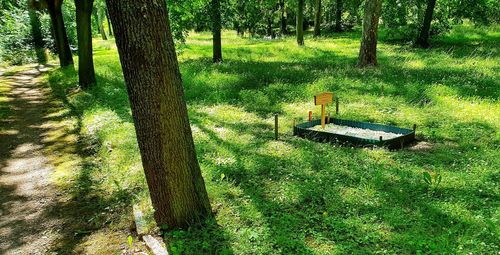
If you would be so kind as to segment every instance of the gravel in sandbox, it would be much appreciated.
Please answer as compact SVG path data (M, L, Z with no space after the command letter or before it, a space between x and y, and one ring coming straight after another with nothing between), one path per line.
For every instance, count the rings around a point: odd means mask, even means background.
M402 136L404 134L393 133L381 131L377 131L368 129L358 128L346 126L330 124L327 124L324 129L319 125L318 125L308 129L312 130L326 132L342 135L352 136L355 137L367 139L379 140L381 135L384 140L389 140L398 137Z

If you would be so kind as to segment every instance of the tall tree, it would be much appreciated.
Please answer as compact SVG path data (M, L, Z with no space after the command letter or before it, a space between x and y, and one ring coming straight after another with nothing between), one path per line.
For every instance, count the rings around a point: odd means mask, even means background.
M297 42L299 46L303 46L304 44L304 9L305 1L303 0L298 0L297 12L296 23L296 32Z
M92 41L91 22L91 18L93 6L93 0L75 0L76 14L76 18L78 45L78 56L79 54L78 63L79 83L82 88L86 88L89 87L96 82L95 77L94 65L93 60Z
M45 44L43 40L43 35L41 29L41 24L39 16L32 1L29 1L28 6L28 12L30 20L32 38L33 40L33 44L37 58L38 63L43 64L47 63L47 56L45 53Z
M211 9L212 23L213 45L213 62L215 63L222 62L223 58L222 57L222 49L221 30L222 26L221 21L220 0L211 0Z
M285 0L281 0L279 1L280 15L280 26L281 34L284 35L288 34L287 23L286 9L285 4Z
M60 62L60 67L65 67L74 64L73 60L64 23L62 12L62 8L63 0L46 0L47 7L51 20L54 38Z
M365 6L363 22L363 35L360 50L358 62L358 67L373 66L377 66L377 59L376 55L378 30L379 17L381 12L381 0L365 0Z
M107 19L108 28L108 32L110 36L113 36L113 32L111 24L109 17L109 13L108 12L107 7L105 7L106 21Z
M341 24L342 18L342 14L343 6L342 0L336 0L336 5L335 22L335 31L340 32L342 31L342 22Z
M197 159L188 118L181 77L168 17L167 7L164 2L147 0L106 0L114 32L129 96L140 151L144 170L154 208L156 222L161 226L166 225L170 227L186 227L190 222L197 221L211 215L211 208Z
M107 37L106 31L104 27L104 23L106 12L106 5L105 0L96 0L95 9L96 20L98 24L98 30L103 40L108 40L108 35Z
M419 34L415 42L415 45L421 47L425 48L429 47L429 43L428 43L430 28L433 16L434 9L436 4L436 0L428 0L424 18Z
M322 4L321 0L315 0L315 7L314 26L314 35L315 37L319 37L321 34L321 17L322 13L321 12L322 8Z

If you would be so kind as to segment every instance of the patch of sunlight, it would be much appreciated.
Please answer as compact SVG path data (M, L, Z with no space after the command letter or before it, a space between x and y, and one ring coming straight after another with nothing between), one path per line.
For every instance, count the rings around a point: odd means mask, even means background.
M478 218L482 216L474 213L467 209L467 205L457 202L445 201L447 202L440 202L432 203L431 207L435 208L435 209L441 213L450 217L450 218L465 222L474 222L475 220L473 219ZM455 224L458 222L446 222L449 224Z
M291 156L295 153L296 153L296 149L294 147L287 143L282 141L271 141L266 143L261 147L259 148L258 152L262 154L263 155L268 155L280 158L287 158Z
M66 115L72 111L69 109L59 109L61 110L54 111L48 114L43 118L48 119L50 119L59 118Z
M357 187L343 187L340 192L340 196L345 202L355 206L380 206L380 200L375 189L370 185L366 184L362 184Z
M318 253L319 254L342 254L342 250L337 248L337 246L334 241L323 238L319 239L309 235L305 237L305 243L307 247L313 251Z
M215 121L226 122L224 123L235 124L239 123L248 124L255 124L261 122L261 120L255 113L247 112L242 108L230 105L224 104L220 104L212 106L204 106L198 109L199 112L207 114L209 117Z
M208 153L203 156L204 161L213 165L221 167L229 167L234 165L238 162L237 161L233 153L227 150L219 150L219 151L212 153Z
M101 231L94 232L82 239L84 240L78 244L72 252L79 254L99 255L102 254L114 254L118 251L123 251L127 244L127 238L128 236L126 232L122 231L100 230ZM142 242L135 241L134 246L139 250L144 250L145 248Z
M19 134L19 131L18 130L14 130L10 129L12 130L0 130L0 135L15 135Z
M82 129L82 133L89 135L94 135L98 132L103 129L108 125L112 125L117 122L121 122L119 116L113 111L105 109L100 109L90 112L85 112L82 121L83 124Z
M406 66L412 69L424 69L427 65L423 60L419 59L414 59L405 62L405 66Z
M444 96L440 98L443 104L447 105L453 110L448 113L456 119L465 122L484 122L496 127L498 131L500 128L500 104L499 104L482 99L467 99L461 98L454 96Z
M192 131L193 139L197 142L202 142L200 141L206 142L210 140L210 137L197 126L198 125L191 124L190 126Z
M363 149L364 152L368 155L370 160L377 164L379 164L387 166L394 166L398 164L393 158L393 153L388 150L380 149Z

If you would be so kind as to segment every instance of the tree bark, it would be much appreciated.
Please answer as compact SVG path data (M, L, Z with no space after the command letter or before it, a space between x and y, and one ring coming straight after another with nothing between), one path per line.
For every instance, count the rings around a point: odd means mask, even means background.
M51 20L52 26L54 33L54 40L55 40L61 67L65 67L74 64L71 51L69 45L68 39L63 19L61 7L62 7L63 0L47 0L47 7Z
M94 65L93 60L92 41L91 22L91 18L93 6L93 0L75 0L76 14L77 35L78 41L78 55L79 53L78 63L79 85L83 88L87 88L96 83L95 76Z
M35 9L34 10L32 6L28 7L28 11L30 19L31 31L33 44L37 58L38 63L41 64L45 64L47 61L47 56L45 53L45 44L43 40L43 37L41 29L41 23L38 14Z
M415 45L419 47L425 48L429 47L429 42L428 42L431 23L432 21L434 9L436 4L436 0L428 0L425 14L422 26L421 27L419 35L416 40Z
M314 35L315 37L319 37L321 34L321 11L322 5L321 0L315 0L315 10L314 29Z
M114 31L130 102L144 170L155 212L154 214L157 224L161 227L186 227L193 222L198 222L212 214L205 186L197 160L189 122L180 73L165 2L145 0L106 0Z
M376 66L377 64L376 50L377 46L378 26L381 9L381 0L365 0L365 9L363 21L363 36L359 56L358 65L359 67L372 66Z
M296 36L297 42L299 46L303 46L304 44L304 0L298 0L297 14L296 23Z
M280 10L280 26L281 34L284 35L288 34L287 23L286 11L285 4L285 0L280 0L279 4Z
M336 5L335 22L335 31L337 32L341 32L342 30L342 8L343 8L342 4L342 0L336 0Z
M221 19L220 4L220 0L211 0L211 7L212 23L213 45L213 62L216 63L222 62L223 58L222 57L221 26L222 28Z

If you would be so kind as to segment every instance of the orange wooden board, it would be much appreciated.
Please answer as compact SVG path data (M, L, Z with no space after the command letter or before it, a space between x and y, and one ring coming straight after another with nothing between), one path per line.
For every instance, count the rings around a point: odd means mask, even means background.
M331 104L333 101L333 93L329 92L328 92L320 94L319 94L314 97L315 105L322 105Z

